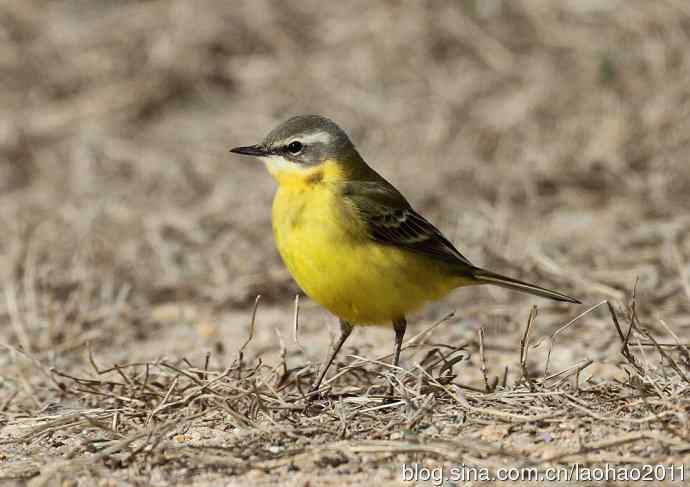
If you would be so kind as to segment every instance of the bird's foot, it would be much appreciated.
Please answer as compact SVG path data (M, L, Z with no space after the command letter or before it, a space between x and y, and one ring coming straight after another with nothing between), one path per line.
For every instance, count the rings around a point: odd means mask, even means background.
M385 404L390 404L396 402L397 400L395 396L395 392L393 386L391 385L387 391L383 402Z
M309 392L305 395L305 397L308 401L312 401L321 400L325 398L324 391L321 390L319 386L314 385L310 388Z

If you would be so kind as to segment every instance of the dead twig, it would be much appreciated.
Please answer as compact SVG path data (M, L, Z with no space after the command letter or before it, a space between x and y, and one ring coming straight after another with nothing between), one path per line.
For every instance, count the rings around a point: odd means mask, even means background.
M520 355L521 379L524 379L527 383L530 391L534 392L535 388L535 385L529 376L526 365L528 355L529 343L529 336L530 330L537 316L537 307L536 305L531 308L525 329L520 341Z

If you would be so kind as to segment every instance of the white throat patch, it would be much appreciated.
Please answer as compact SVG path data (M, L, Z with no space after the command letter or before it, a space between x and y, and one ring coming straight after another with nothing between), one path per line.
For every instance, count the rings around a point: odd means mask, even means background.
M269 172L273 174L283 172L295 172L303 169L301 166L293 162L282 156L273 155L260 158L267 168Z

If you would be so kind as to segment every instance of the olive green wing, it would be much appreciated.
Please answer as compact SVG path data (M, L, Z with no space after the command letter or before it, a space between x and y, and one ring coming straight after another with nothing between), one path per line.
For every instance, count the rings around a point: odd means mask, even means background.
M434 258L447 263L453 267L458 274L473 278L480 284L491 284L559 301L579 303L577 299L562 293L483 269L475 266L455 248L451 242L443 236L439 230L414 210L400 193L384 180L379 181L355 181L346 183L343 187L342 196L354 209L360 220L364 221L370 238L384 245L391 245Z
M384 181L351 181L344 185L343 196L354 208L358 215L365 223L371 239L382 244L395 246L463 267L475 268L436 227L415 211L403 196L391 185Z

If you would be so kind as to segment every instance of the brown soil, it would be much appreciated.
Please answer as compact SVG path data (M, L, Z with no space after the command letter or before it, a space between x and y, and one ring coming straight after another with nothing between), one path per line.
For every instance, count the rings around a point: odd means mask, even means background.
M194 485L399 485L402 464L423 466L536 467L608 464L626 465L690 463L690 358L686 348L690 337L690 10L686 1L644 2L525 1L353 2L186 1L33 1L0 4L0 480L12 485ZM228 154L229 147L257 142L274 125L296 113L321 113L346 128L367 160L399 188L477 264L574 294L585 304L571 307L489 287L459 290L413 317L400 371L388 366L394 335L389 328L359 328L344 349L321 397L304 397L337 331L336 319L302 297L295 333L295 286L275 253L270 228L271 179L258 163ZM384 402L389 382L395 386L395 401Z

